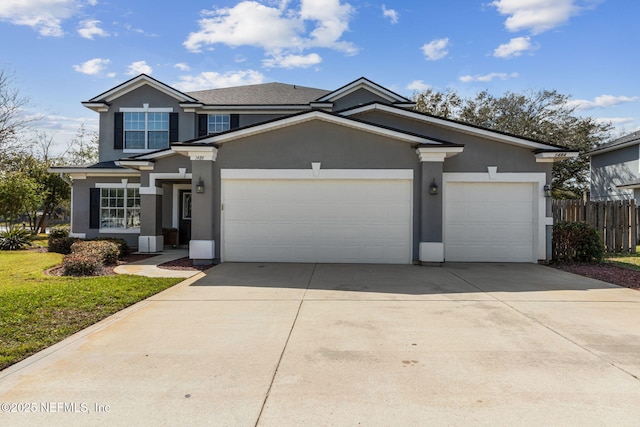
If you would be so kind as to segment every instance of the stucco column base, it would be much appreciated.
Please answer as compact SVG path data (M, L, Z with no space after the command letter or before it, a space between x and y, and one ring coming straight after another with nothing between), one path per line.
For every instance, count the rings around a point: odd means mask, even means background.
M204 265L212 263L214 259L215 249L215 240L191 240L189 243L189 258L192 260L194 265Z
M419 247L419 260L423 263L440 263L444 262L444 244L441 242L420 242Z
M157 236L138 236L138 252L145 253L151 253L162 252L164 247L164 237L161 235Z

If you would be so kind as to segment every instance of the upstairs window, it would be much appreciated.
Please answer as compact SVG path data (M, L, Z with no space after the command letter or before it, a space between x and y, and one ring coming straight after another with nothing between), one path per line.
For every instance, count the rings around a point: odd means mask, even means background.
M124 149L125 152L140 152L164 149L168 148L171 142L177 139L177 113L173 113L171 108L149 108L148 104L144 104L143 108L121 108L120 112L116 113L114 145L114 149Z
M208 134L212 134L219 133L229 130L231 128L230 123L231 123L229 114L208 114Z

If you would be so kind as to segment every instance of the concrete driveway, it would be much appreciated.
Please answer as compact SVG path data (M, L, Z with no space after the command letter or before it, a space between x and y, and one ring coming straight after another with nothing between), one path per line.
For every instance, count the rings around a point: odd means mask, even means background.
M363 425L639 425L640 409L640 293L538 265L448 264L442 267L300 264L224 264L123 311L0 373L0 425L228 425L236 426Z

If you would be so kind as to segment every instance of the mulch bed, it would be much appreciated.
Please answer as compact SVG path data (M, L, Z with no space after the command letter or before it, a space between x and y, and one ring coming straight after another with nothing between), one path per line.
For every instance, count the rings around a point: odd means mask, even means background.
M607 263L601 264L568 264L554 265L552 266L561 270L603 281L632 289L640 290L640 270L633 270L616 266Z
M100 276L115 275L114 268L120 265L132 262L138 261L149 258L156 255L142 254L131 254L118 261L117 265L103 266L100 270L95 276ZM44 271L44 274L52 276L63 276L63 265L59 265Z
M173 270L194 270L203 271L212 268L215 264L199 265L193 265L192 261L187 257L177 259L169 262L158 265L159 268Z

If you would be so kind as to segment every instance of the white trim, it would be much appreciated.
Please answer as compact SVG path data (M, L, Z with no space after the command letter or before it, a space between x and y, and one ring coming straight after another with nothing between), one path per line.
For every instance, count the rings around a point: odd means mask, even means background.
M491 180L495 180L495 179L497 172L497 166L487 166L487 169L490 181Z
M128 228L130 229L124 228L100 228L98 232L102 234L139 234L140 232L140 228Z
M319 176L320 171L321 167L321 162L311 162L312 172L315 177Z
M156 187L156 180L163 179L192 179L192 173L186 173L186 168L179 168L177 173L149 173L149 187Z
M444 242L419 242L419 260L422 262L444 262Z
M162 196L164 194L162 188L153 186L154 187L149 186L151 187L140 187L139 192L140 195L158 195Z
M142 74L129 81L115 87L89 100L86 104L110 102L125 94L145 85L148 85L182 102L198 102L196 99L176 90L173 88L146 75Z
M218 150L216 147L210 146L172 146L172 150L177 153L186 156L188 156L190 160L194 161L196 160L215 161L217 160Z
M191 184L174 184L172 191L172 227L177 229L179 226L179 205L181 202L179 199L180 190L191 190L192 188Z
M391 180L412 180L414 176L414 169L320 169L317 176L314 175L313 169L221 169L220 173L221 179L289 179L302 180L325 179L329 180L342 179L368 179Z
M406 104L409 100L379 85L364 78L360 78L334 91L319 98L315 102L333 102L358 90L363 88L391 102L401 102Z
M442 146L419 147L415 150L421 162L443 162L447 158L452 157L462 152L463 152L464 147L459 146L453 147L441 145Z
M314 120L319 120L344 126L415 144L423 144L442 145L442 143L428 138L406 133L401 131L394 130L371 124L365 123L347 118L333 115L319 110L315 110L307 113L281 119L259 125L253 126L222 134L216 135L212 135L206 138L199 139L198 143L206 144L211 143L223 143L268 131L286 127ZM173 150L177 150L178 146L172 146Z
M558 152L548 152L544 152L535 154L536 162L541 163L550 163L567 160L573 158L579 157L579 152L568 152L564 151Z
M189 243L189 258L192 259L213 260L215 257L215 240L191 240Z
M128 180L122 178L121 183L95 183L94 186L96 188L141 188L141 187L140 183L128 183Z
M145 253L153 253L162 252L164 248L164 238L162 234L157 236L138 236L138 252Z
M496 173L492 178L489 173L443 173L443 241L446 242L446 226L447 214L446 210L447 202L447 187L449 183L459 183L463 182L474 183L529 183L534 184L534 195L537 194L533 201L534 216L533 257L530 262L547 259L546 248L546 226L552 224L553 219L546 216L546 206L547 200L544 196L543 188L547 180L545 173Z
M150 104L143 104L143 107L122 107L118 110L121 112L148 112L152 113L159 112L163 112L172 113L174 109L172 107L162 108L150 108L148 105Z

